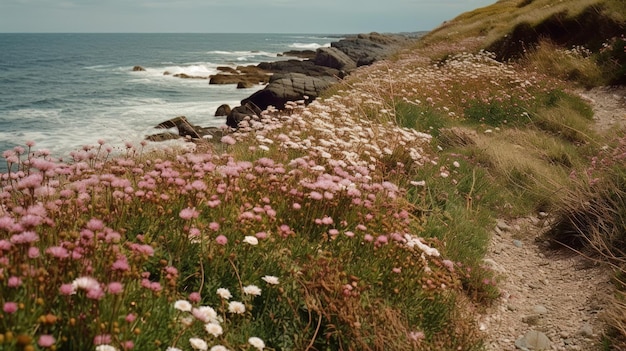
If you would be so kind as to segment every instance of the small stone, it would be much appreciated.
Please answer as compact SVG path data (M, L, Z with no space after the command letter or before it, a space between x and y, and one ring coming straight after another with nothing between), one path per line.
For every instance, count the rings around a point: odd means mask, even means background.
M507 223L502 220L498 220L496 226L496 228L498 228L503 231L511 231L513 228L507 224Z
M533 326L539 324L540 316L538 315L530 315L522 318L522 322L529 325Z
M546 218L548 215L548 213L544 212L539 212L538 214L540 218Z
M541 305L537 305L533 307L533 312L540 315L546 314L548 311L546 307Z
M586 337L591 337L594 335L593 331L593 327L588 323L584 323L579 330L579 334Z
M517 307L513 305L507 305L507 309L510 311L517 311Z
M513 240L513 245L519 248L521 248L523 245L523 243L519 240Z
M518 339L515 343L516 347L522 350L534 350L538 351L543 350L550 350L550 341L548 337L544 333L532 330L527 332L524 336Z

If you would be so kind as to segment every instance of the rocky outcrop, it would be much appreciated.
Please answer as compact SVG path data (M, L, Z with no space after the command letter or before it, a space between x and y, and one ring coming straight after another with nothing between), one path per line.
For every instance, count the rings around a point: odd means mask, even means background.
M231 107L227 104L221 104L217 109L214 115L214 116L218 117L223 116L227 116L231 111Z
M257 105L250 101L245 101L247 102L242 102L242 106L235 107L231 110L226 119L226 125L232 128L237 128L240 122L244 120L247 116L260 116L262 111Z
M291 59L261 63L255 66L218 67L220 73L210 76L210 84L236 84L238 88L248 88L267 83L264 89L258 91L241 101L241 105L229 111L222 105L216 112L216 116L226 116L226 124L235 129L247 116L260 116L261 111L273 106L278 109L283 109L287 102L303 100L308 103L319 97L322 92L336 83L356 67L369 64L385 58L414 38L401 35L384 35L376 33L369 33L345 38L331 44L331 47L321 48L314 52L303 52L302 56L295 52L289 52L284 55L302 57L306 55L307 59ZM177 117L166 124L178 127L179 136L192 137L202 137L202 130ZM197 78L187 76L184 78Z
M136 65L138 66L134 66L132 70L135 71L146 71L145 68L144 68L141 66Z
M216 137L220 137L224 132L218 128L212 127L206 128L194 125L189 122L185 116L179 116L163 122L154 127L157 129L170 129L175 128L178 130L178 134L173 133L168 131L169 132L160 133L146 136L145 139L151 141L163 141L184 138L192 140L197 140Z
M384 35L377 33L372 33L368 34L360 34L356 36L350 37L331 43L331 47L335 48L344 53L356 62L357 66L368 65L376 61L384 59L410 40L408 37L400 35Z
M306 60L305 61L299 60L285 60L287 61L266 62L260 63L257 67L273 73L298 73L310 76L336 76L340 74L339 70L328 67L316 65L314 61Z
M313 59L316 55L316 51L314 50L290 50L278 55L280 57L284 56L301 58L304 59Z
M336 48L330 47L328 48L322 48L318 49L315 57L313 61L316 65L333 68L340 71L349 72L353 70L357 67L355 61L346 54L338 49Z
M242 105L251 102L263 110L270 105L280 109L284 108L286 102L300 100L304 99L307 103L318 97L321 92L339 81L333 77L319 77L309 76L299 73L289 73L282 75L277 75L271 78L269 85L264 89L253 94L246 99L242 100Z
M268 84L271 73L257 66L240 66L236 68L224 67L217 68L223 73L214 74L210 76L209 84L235 84L240 88L247 88L259 84Z

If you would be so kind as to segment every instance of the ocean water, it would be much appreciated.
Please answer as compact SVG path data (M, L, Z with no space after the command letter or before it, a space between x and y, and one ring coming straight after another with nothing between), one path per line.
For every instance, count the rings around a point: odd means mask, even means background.
M208 76L217 72L217 66L255 65L261 62L285 59L277 54L291 50L314 49L338 40L337 36L292 34L6 34L0 33L0 152L31 141L35 142L35 149L49 149L55 158L65 158L70 152L103 140L114 148L121 147L127 142L138 144L146 136L160 131L153 127L165 120L182 115L186 116L191 123L207 127L225 125L225 117L213 117L218 106L225 103L235 106L244 98L263 87L238 89L233 85L210 85L205 79L184 79L171 76L177 73L199 76ZM147 70L140 72L131 71L136 64ZM0 173L4 162L0 158Z

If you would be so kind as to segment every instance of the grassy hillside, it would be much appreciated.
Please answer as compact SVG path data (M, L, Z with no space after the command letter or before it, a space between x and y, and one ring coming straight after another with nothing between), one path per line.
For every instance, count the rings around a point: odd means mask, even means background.
M427 35L416 47L406 48L390 60L363 67L311 104L292 102L284 112L271 109L242 123L239 129L219 140L189 143L190 148L148 152L143 144L113 151L105 142L74 152L69 163L53 159L33 142L3 153L9 173L0 175L0 350L294 350L480 350L485 347L472 313L492 303L498 296L498 275L481 264L495 219L546 211L557 214L560 225L553 234L554 241L621 244L623 235L623 196L609 196L614 186L624 192L623 131L604 135L593 130L592 108L576 92L582 87L621 81L609 67L623 67L624 38L612 31L623 26L623 1L569 1L553 5L547 1L502 1L460 16ZM607 30L600 47L571 48L572 43L538 35L513 56L508 38L522 26L536 33L555 18L582 23L589 13L606 18ZM610 207L609 234L597 232L592 241L580 236L580 223L590 223ZM611 341L617 349L624 330L623 314L616 313ZM593 199L591 207L564 206L586 196ZM602 252L620 269L620 251ZM616 311L623 311L623 300L616 299ZM557 71L565 56L572 62Z

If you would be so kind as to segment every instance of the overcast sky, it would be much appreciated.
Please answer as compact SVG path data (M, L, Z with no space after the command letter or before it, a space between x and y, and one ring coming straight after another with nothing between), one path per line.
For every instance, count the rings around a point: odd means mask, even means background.
M464 12L495 3L497 0L0 0L0 32L190 32L213 33L334 33L395 32L430 30L447 20L451 19Z

